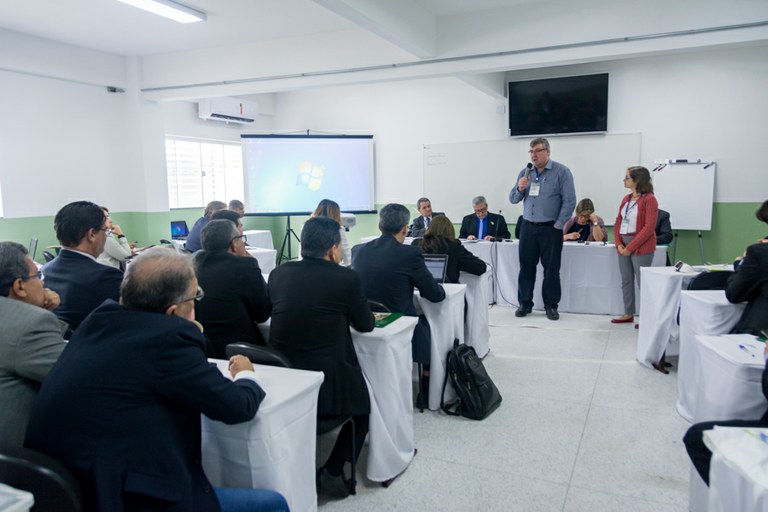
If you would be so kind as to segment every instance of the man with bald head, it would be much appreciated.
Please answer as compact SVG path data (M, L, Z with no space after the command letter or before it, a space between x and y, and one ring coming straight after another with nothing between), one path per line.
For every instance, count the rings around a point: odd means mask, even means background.
M129 266L120 290L120 302L106 301L80 325L43 385L31 415L25 445L48 454L66 466L78 480L83 491L85 510L241 511L282 511L288 508L281 495L265 490L212 488L201 465L200 414L230 424L252 420L266 394L258 385L249 359L236 355L228 361L232 381L206 360L204 338L195 322L194 302L203 296L193 270L191 256L160 247L142 252Z
M50 312L60 304L58 295L43 286L43 276L22 245L14 242L0 242L0 316L3 325L0 331L0 411L0 439L4 445L18 447L22 446L30 412L41 383L66 345L61 335L68 327Z
M120 270L98 263L97 258L103 252L107 238L111 233L104 211L96 204L86 201L78 201L66 205L55 215L54 224L57 238L62 246L61 254L45 265L43 270L48 288L60 294L62 304L55 310L55 314L69 325L74 331L87 315L107 299L117 300L123 275Z

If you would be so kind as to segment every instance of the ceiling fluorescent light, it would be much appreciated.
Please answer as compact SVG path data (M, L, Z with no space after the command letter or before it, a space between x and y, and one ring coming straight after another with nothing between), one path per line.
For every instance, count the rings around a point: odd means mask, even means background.
M206 13L192 8L172 0L117 0L119 1L173 20L182 23L191 23L204 21L208 18Z

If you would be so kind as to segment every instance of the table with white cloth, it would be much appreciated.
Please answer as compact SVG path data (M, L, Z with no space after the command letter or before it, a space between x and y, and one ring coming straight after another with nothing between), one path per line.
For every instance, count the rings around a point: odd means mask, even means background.
M249 246L267 249L274 249L274 247L271 230L244 230L242 234L246 236L246 242Z
M477 257L485 262L489 267L483 277L487 280L486 290L487 288L486 300L488 304L492 304L496 302L496 288L497 284L496 266L496 262L497 252L495 251L496 243L487 241L472 240L460 239L464 248Z
M681 290L685 289L698 273L681 273L674 267L641 267L641 284L640 307L644 317L653 321L640 322L637 346L637 361L650 368L655 364L659 362L663 354L674 355L679 354L679 334L678 317Z
M371 405L368 441L367 478L373 481L382 482L394 478L407 468L414 456L413 396L411 340L418 318L404 316L381 328L376 328L370 333L361 333L352 329L353 344L368 388Z
M418 318L414 317L402 317L382 328L376 328L367 334L351 329L353 344L368 388L371 405L368 440L369 446L366 476L373 481L383 481L393 478L405 470L413 457L414 440L413 419L412 357L411 341ZM264 339L269 339L271 323L271 319L257 325Z
M560 277L562 294L558 309L563 312L619 315L624 312L617 252L614 245L597 242L584 243L564 242L561 260ZM482 241L464 245L468 250L491 265L494 269L495 301L498 305L518 306L519 240L512 240L503 242L492 242ZM543 267L539 263L534 290L534 309L543 309L544 305L541 291L543 279ZM657 246L651 266L665 266L667 246Z
M762 391L762 375L765 367L764 356L764 343L757 340L756 336L749 334L732 334L716 336L697 335L694 348L698 354L695 380L698 384L695 391L695 398L693 406L693 423L736 419L757 420L768 410L768 403Z
M277 491L285 497L291 510L297 512L315 511L317 507L315 479L316 423L319 390L324 378L322 373L260 365L254 365L258 382L267 394L253 420L230 426L202 415L202 462L205 473L214 486L238 488L262 488ZM225 376L229 376L228 361L211 359Z
M447 354L453 347L454 339L464 340L464 299L467 285L446 283L441 285L444 289L446 297L443 301L434 303L421 297L418 291L414 291L414 301L418 310L423 312L429 324L431 336L430 377L428 402L430 410L438 410L440 406L443 381L446 374L446 366ZM450 383L446 388L445 400L450 401L456 396Z
M273 249L268 249L256 247L247 247L246 249L249 254L257 260L262 273L268 275L271 271L275 269L276 265L277 251Z
M704 432L704 442L712 452L708 508L708 512L768 512L768 428L728 427L717 427Z
M744 304L732 304L726 299L724 290L704 290L690 291L686 290L681 292L680 309L680 351L678 363L678 386L677 411L685 420L692 421L697 389L701 383L697 380L699 360L699 355L695 345L697 335L714 335L727 334L738 321L745 306Z
M466 344L473 347L480 358L485 357L489 351L490 332L488 322L488 308L487 297L491 290L491 284L487 277L492 272L488 265L485 273L479 276L460 271L460 282L467 285L466 292L467 310L464 328L464 339Z

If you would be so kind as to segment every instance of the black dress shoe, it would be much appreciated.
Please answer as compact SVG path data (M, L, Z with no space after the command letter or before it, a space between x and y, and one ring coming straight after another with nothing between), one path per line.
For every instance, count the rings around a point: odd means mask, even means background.
M317 493L334 498L344 498L348 497L350 493L349 488L349 483L344 477L343 473L337 476L332 476L324 466L318 470L316 479L317 489Z
M553 320L558 320L559 318L559 314L557 310L557 308L545 308L546 315L548 319Z
M525 308L527 307L519 306L521 307L518 307L515 313L516 318L517 317L524 317L532 312L533 311L529 308Z

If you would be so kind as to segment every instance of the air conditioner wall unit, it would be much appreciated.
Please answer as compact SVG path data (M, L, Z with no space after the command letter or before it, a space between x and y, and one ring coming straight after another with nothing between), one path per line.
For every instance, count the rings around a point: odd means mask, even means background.
M254 122L258 113L258 104L252 101L229 97L220 97L202 100L198 102L198 114L201 119L208 120L215 120L229 123L250 124Z

